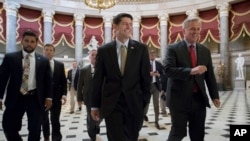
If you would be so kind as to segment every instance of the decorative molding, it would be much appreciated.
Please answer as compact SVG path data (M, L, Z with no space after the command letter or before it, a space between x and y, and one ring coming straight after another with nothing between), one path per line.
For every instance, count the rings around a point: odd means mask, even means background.
M224 2L219 4L215 7L219 10L220 17L222 17L227 16L228 18L229 14L229 11L231 7L229 4L229 3Z
M44 22L52 22L53 15L55 14L55 11L50 9L43 9L42 12L42 14L44 18Z
M103 15L104 25L106 27L112 27L112 24L113 16L109 15Z
M189 18L196 17L200 16L199 15L198 10L197 9L193 9L191 10L187 10L186 12L186 16L187 14Z
M163 25L167 25L167 22L169 18L169 15L167 14L159 14L158 17L160 21L160 25L163 26Z
M133 18L133 27L140 27L141 16L137 15L134 15Z
M3 6L6 11L7 15L11 15L16 17L18 9L19 7L20 9L20 4L13 1L8 1L10 2L5 2Z
M78 26L76 25L82 26L83 24L83 20L85 17L85 15L81 13L75 13L74 15L75 25Z

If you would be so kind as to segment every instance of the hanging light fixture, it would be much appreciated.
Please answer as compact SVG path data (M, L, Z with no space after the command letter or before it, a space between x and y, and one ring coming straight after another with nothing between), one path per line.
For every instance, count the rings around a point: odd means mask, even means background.
M116 3L116 0L84 0L85 4L90 7L92 8L99 9L99 11L113 7Z

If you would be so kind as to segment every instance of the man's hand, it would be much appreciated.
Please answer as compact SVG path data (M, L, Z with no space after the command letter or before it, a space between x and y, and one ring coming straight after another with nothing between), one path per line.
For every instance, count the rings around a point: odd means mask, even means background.
M63 106L67 101L67 98L64 94L61 99L62 103Z
M46 99L45 102L45 107L46 107L45 111L48 111L52 106L52 99Z
M198 65L200 66L197 66L193 68L192 69L190 74L193 75L202 74L206 72L207 71L207 67L203 65Z
M150 74L150 76L160 76L159 72L157 71L151 71Z
M91 109L91 116L94 121L99 121L100 119L100 113L99 109Z
M215 106L215 107L219 108L221 103L220 104L220 100L218 99L214 99L213 102Z

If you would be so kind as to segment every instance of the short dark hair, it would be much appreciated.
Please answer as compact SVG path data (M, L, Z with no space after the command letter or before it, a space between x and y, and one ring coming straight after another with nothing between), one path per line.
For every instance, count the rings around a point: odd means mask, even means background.
M126 17L131 19L132 21L133 19L132 15L131 15L127 13L121 13L117 15L113 18L113 24L118 25L121 21L122 18Z
M54 52L55 52L55 47L51 44L47 43L49 44L45 44L44 47L45 50L45 47L52 47Z
M30 30L27 30L29 31L25 31L22 35L22 39L23 38L26 36L32 36L36 38L36 41L38 41L38 38L36 34Z

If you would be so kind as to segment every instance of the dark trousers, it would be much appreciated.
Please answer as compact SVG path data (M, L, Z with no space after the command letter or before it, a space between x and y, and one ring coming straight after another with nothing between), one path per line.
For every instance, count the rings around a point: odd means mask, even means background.
M89 136L91 140L92 141L96 141L96 134L99 134L100 130L100 124L101 120L99 121L98 122L93 120L89 111L88 110L87 116L87 120L86 118L87 124L87 131Z
M28 137L28 141L40 141L41 126L42 118L42 110L43 110L39 104L38 98L36 93L33 94L35 95L28 95L24 96L20 93L17 100L16 104L11 107L6 107L6 108L3 114L2 124L5 135L8 141L22 141L22 137L18 134L22 127L22 119L25 113L27 114L28 124L28 133L29 131Z
M203 100L202 95L201 93L196 93L194 94L193 94L191 103L190 107L191 107L190 111L182 112L184 111L177 111L170 108L171 118L172 125L170 133L167 141L181 141L187 134L187 124L188 124L190 140L193 141L203 141L204 139L205 131L205 127L206 109L205 104Z
M111 114L106 117L105 116L105 121L107 132L107 136L109 141L136 141L138 140L139 132L141 128L143 120L143 107L141 107L141 111L138 111L138 113L132 113L130 112L123 96L121 96L115 108L112 112Z
M50 110L49 109L50 113L50 117L52 128L52 141L61 141L62 139L62 135L60 131L60 120L61 106L61 102L59 99L57 102L53 101L53 104ZM49 118L49 114L47 110L46 112L44 112L42 127L43 131L44 138L49 138L50 134L50 129Z

